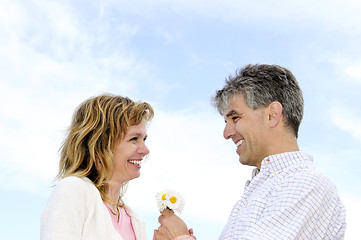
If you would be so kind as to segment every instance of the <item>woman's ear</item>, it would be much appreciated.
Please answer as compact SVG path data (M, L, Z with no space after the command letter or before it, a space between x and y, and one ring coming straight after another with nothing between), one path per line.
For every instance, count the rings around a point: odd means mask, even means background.
M279 122L281 121L282 117L282 110L283 108L281 103L277 102L273 102L268 106L269 110L269 126L272 128L276 127Z
M98 156L96 153L95 159L95 163L97 171L100 172L102 170L102 166Z

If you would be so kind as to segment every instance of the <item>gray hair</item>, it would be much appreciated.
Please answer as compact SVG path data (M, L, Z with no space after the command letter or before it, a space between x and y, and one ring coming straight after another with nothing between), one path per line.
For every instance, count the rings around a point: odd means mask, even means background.
M277 65L256 64L254 65L249 64L243 68L237 70L235 76L229 76L224 87L220 90L218 90L212 100L213 104L222 116L229 107L229 101L231 97L237 94L242 94L244 97L248 106L252 109L256 109L259 107L265 107L274 102L278 102L282 104L283 108L283 114L285 117L285 123L294 133L297 138L298 136L298 130L303 116L304 102L302 92L294 75L287 69Z

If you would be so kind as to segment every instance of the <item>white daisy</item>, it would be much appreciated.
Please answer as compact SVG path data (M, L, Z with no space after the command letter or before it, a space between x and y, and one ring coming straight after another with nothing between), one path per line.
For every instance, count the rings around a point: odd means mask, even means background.
M164 191L157 193L156 197L157 201L157 204L160 212L168 208L171 210L181 213L182 210L184 206L185 202L183 198L180 194L173 190L164 190Z

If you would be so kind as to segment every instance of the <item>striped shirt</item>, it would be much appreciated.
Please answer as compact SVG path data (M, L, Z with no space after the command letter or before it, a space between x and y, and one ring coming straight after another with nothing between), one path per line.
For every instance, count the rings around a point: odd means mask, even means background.
M312 240L321 239L344 239L344 235L346 226L345 219L345 209L340 199L335 186L313 166L311 155L301 152L290 152L269 156L262 161L260 170L256 169L253 170L252 179L246 182L243 196L235 205L219 239L239 239L268 240L275 239L279 240L302 239L308 239Z

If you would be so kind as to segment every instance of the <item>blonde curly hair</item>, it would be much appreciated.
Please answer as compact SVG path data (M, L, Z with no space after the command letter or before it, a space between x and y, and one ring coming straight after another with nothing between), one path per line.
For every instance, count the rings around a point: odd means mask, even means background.
M103 201L114 203L111 199L107 198L108 184L107 180L112 175L114 162L113 147L117 139L122 139L130 126L137 125L144 121L148 122L154 117L154 112L150 104L143 102L135 102L126 97L119 96L108 94L90 98L80 104L74 113L73 118L65 139L60 149L60 154L59 171L56 179L64 178L69 176L86 177L91 180L100 192ZM124 207L124 204L121 198L124 194L127 183L124 183L117 204Z

